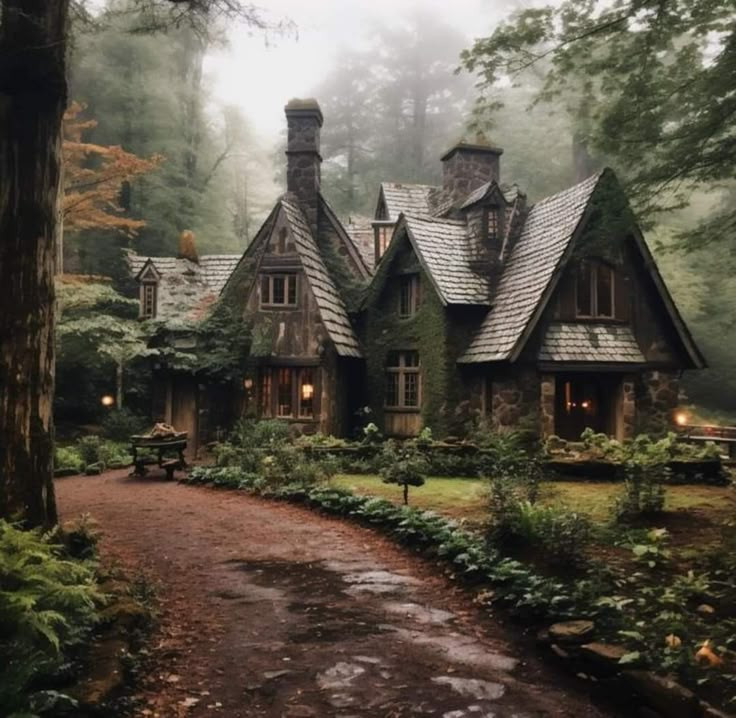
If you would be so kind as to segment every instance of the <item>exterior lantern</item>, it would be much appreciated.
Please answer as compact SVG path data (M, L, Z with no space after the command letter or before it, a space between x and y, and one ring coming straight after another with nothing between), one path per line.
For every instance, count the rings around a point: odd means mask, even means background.
M115 400L113 396L109 395L103 395L101 398L101 403L104 407L108 408L113 406L115 402Z
M675 423L679 426L685 426L688 421L688 415L683 411L678 411L675 415Z
M311 400L314 394L314 388L313 384L309 383L302 384L302 399L306 401Z
M250 392L252 390L254 383L252 378L248 377L248 378L244 379L243 385L246 390L246 391Z

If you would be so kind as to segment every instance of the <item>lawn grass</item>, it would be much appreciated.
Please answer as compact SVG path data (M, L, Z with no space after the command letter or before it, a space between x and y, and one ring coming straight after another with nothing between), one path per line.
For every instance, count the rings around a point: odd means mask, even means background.
M486 482L479 479L429 477L424 486L410 489L409 504L418 508L434 510L455 518L466 518L472 522L482 521L486 516ZM565 482L546 482L542 500L546 503L562 504L574 511L585 513L598 522L606 521L610 516L615 499L623 490L622 484L610 482L564 481ZM667 487L666 497L666 508L668 512L689 511L705 516L711 521L719 521L736 516L736 491L731 487L719 487L699 485L675 485ZM334 480L335 485L349 489L358 494L383 497L398 504L402 502L402 487L382 483L380 477L373 475L339 475Z

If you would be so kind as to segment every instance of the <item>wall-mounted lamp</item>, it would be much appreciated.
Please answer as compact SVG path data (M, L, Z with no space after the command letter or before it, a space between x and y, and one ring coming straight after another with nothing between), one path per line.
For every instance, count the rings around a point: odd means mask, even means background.
M244 379L243 385L246 390L250 392L253 388L254 383L252 378L248 378Z

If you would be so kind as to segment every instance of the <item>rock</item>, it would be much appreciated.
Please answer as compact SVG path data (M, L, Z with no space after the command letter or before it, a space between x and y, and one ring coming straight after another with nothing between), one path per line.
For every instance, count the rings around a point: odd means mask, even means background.
M149 612L145 607L131 598L127 597L121 597L101 611L100 618L104 623L113 624L125 630L130 630L144 625L149 620Z
M649 671L637 670L623 671L623 675L631 686L649 706L667 718L696 718L701 715L698 701L692 691L680 685L670 678L659 676Z
M715 614L715 608L708 604L701 604L695 609L698 613L705 617L709 617Z
M612 673L618 672L619 668L619 660L628 653L627 649L621 646L599 642L594 642L585 644L580 647L580 654L584 659L589 660L592 665L596 667Z
M570 654L557 644L551 644L550 649L555 655L562 659L568 659L570 656Z
M477 679L470 679L448 676L432 677L432 682L438 685L446 685L450 687L460 695L478 700L496 700L502 697L505 692L505 687L503 684Z
M593 634L595 626L593 622L589 620L574 620L553 624L549 629L549 634L551 639L557 642L566 643L584 643Z
M347 687L359 676L365 673L366 669L362 666L357 664L344 662L339 662L317 676L317 684L324 690L333 690Z

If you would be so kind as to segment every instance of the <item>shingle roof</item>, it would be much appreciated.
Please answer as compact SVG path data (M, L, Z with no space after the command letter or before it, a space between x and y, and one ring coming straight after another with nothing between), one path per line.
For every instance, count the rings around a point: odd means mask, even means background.
M601 175L597 174L566 190L538 202L529 211L519 238L511 251L492 302L493 306L460 362L467 363L505 360L510 357L535 312L540 306L556 269L568 246Z
M345 305L327 269L307 223L296 201L287 196L280 200L292 233L310 287L320 311L321 319L340 356L362 357L361 349L348 316Z
M160 274L157 296L157 317L166 321L199 319L215 300L240 259L240 255L201 255L199 265L187 259L181 259L174 257L150 257L129 253L128 260L132 276L136 277L149 260Z
M389 220L395 222L401 213L417 215L431 214L432 210L430 195L438 189L429 185L407 184L383 182L381 188Z
M538 355L539 361L566 362L643 363L645 359L629 326L621 325L581 323L559 323L555 322L550 324L545 333Z
M420 259L435 285L444 303L451 304L489 305L490 296L489 274L482 275L472 270L469 240L465 222L422 216L405 215L405 220L408 231Z

